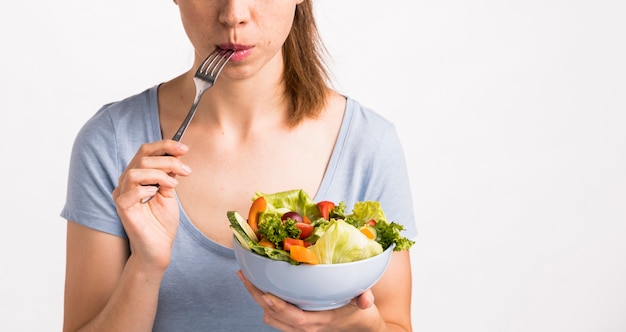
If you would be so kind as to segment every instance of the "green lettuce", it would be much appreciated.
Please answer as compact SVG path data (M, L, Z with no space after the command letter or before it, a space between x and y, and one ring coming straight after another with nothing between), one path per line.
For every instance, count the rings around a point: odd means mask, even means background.
M302 216L308 216L317 219L320 215L316 204L310 196L304 191L300 189L296 190L292 190L269 194L257 192L253 198L253 200L262 196L265 198L267 205L266 211L261 213L259 217L259 224L260 224L272 215L282 216L286 212L292 211L296 212Z
M351 213L345 216L346 222L358 228L371 220L375 221L375 225L373 226L377 231L376 241L380 243L384 249L386 249L393 244L395 244L394 251L408 250L414 245L414 241L408 239L400 234L404 229L403 225L395 222L388 222L381 206L379 202L373 201L363 201L355 203Z
M383 252L382 245L374 240L369 239L356 228L340 219L333 219L320 230L321 235L314 244L309 247L318 257L320 264L331 264L352 262L372 257Z
M385 215L381 206L379 202L373 201L365 201L361 202L356 202L353 207L352 213L346 216L346 218L349 218L355 221L355 226L358 227L363 226L367 222L371 220L375 220L377 222L387 222Z

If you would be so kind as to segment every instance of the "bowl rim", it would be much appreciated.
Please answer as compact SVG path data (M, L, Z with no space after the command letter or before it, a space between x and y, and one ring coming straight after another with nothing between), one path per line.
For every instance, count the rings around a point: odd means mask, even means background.
M384 250L380 253L374 256L356 261L340 263L322 264L310 264L302 263L296 265L286 261L279 260L275 260L265 256L260 255L254 251L244 248L234 235L233 238L234 246L237 246L245 252L249 252L256 257L267 260L270 262L283 263L292 266L296 267L301 266L306 266L320 268L329 268L335 266L341 266L358 265L364 262L378 258L379 258L389 251L390 256L395 247L395 243L392 243L388 248ZM237 254L235 258L238 260Z

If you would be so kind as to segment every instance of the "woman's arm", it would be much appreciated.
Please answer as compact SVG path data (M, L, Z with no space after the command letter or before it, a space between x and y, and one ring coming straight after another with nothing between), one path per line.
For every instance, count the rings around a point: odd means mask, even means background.
M412 331L411 314L411 305L412 283L411 264L409 251L404 250L394 253L385 273L383 276L372 289L375 305L386 324L386 330L393 331Z
M128 241L122 238L94 230L70 221L67 226L67 252L64 315L63 331L151 331L156 311L159 287L165 268L146 267L130 255Z
M67 230L67 255L64 331L84 330L89 331L151 331L156 313L160 284L171 257L171 251L178 226L179 212L174 190L177 183L175 176L187 176L190 171L177 157L188 151L186 146L170 140L143 145L120 177L118 186L113 190L112 196L116 206L116 210L129 240L95 230L69 220ZM144 198L155 196L146 204L141 203ZM158 183L159 187L143 184Z

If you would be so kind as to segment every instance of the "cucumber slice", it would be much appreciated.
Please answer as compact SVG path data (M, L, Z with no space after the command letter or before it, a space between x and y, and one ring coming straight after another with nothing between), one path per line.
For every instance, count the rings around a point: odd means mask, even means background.
M248 238L256 243L259 241L255 233L244 218L237 212L235 211L228 211L227 216L231 225L238 225L241 229L247 236Z
M256 245L256 243L250 240L242 229L237 225L231 225L230 227L238 241L242 246L244 248L248 250L251 250L251 246Z

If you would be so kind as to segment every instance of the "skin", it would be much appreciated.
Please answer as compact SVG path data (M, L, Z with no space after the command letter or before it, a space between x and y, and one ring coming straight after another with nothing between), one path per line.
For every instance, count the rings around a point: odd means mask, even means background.
M218 45L244 45L252 48L247 57L229 63L222 72L217 84L206 93L181 144L167 139L142 146L119 179L119 185L113 193L119 215L128 235L128 240L93 230L70 221L67 228L67 256L64 331L151 331L157 307L159 286L169 262L180 213L174 196L176 192L189 217L206 236L227 247L232 247L232 232L223 220L227 210L248 211L252 192L274 192L296 188L315 193L320 185L340 127L346 101L337 93L330 93L326 108L318 118L305 118L296 128L286 125L288 106L280 78L283 70L281 46L289 31L298 0L178 0L178 5L185 30L196 51L194 64L189 71L161 85L159 89L159 114L164 137L172 137L188 111L195 93L192 77L197 66ZM238 277L264 312L264 322L285 331L410 331L411 270L409 252L394 252L386 273L376 285L346 306L335 310L319 312L305 312L269 294L264 294L252 285L239 273ZM141 199L157 194L148 204L140 204ZM267 146L282 153L268 153ZM317 133L316 140L311 140L310 132ZM157 182L161 188L144 185ZM277 164L295 166L277 168ZM130 254L129 241L135 250Z

